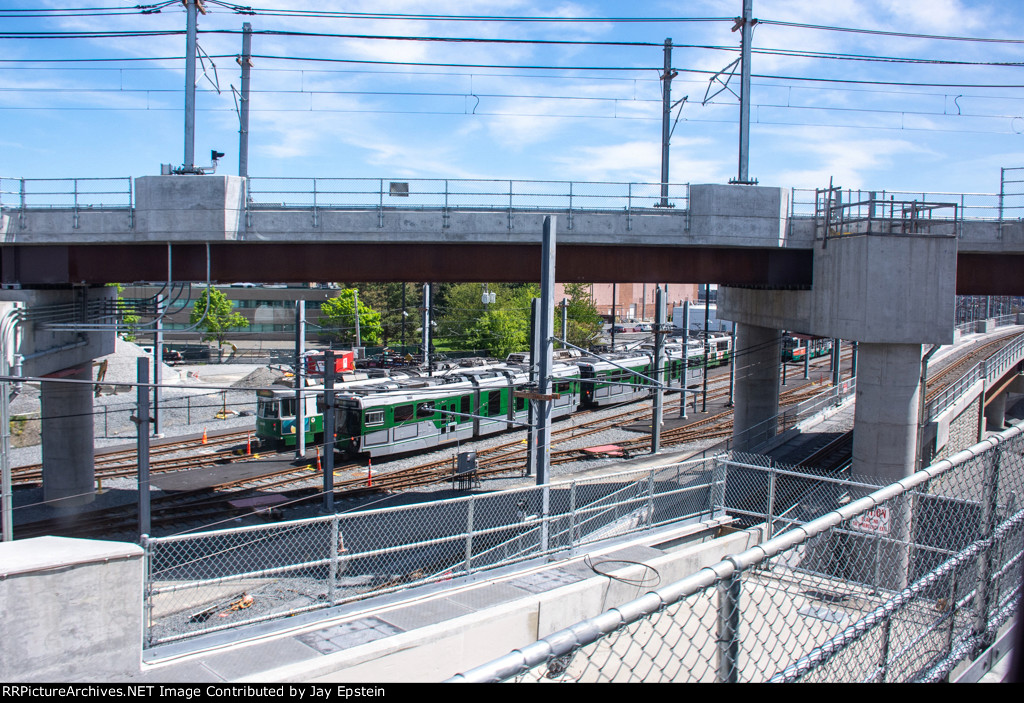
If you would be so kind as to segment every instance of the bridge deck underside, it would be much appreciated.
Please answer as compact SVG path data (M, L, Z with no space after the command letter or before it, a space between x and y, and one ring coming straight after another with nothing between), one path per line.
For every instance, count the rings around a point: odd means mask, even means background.
M307 282L351 281L514 282L539 280L541 264L540 244L416 243L265 243L231 242L209 244L210 279L222 282ZM709 247L604 246L563 244L557 247L556 276L560 282L597 282L706 283L773 289L808 289L812 285L812 250ZM167 280L169 267L173 281L204 282L207 278L206 244L151 244L121 245L7 245L0 248L2 283L30 287L75 283L98 284L111 282Z
M435 281L516 282L538 280L540 273L540 244L420 243L304 243L219 242L210 244L210 279L221 282ZM563 244L557 248L556 278L559 282L682 283L715 283L729 286L771 289L809 289L812 284L813 251L808 249L589 245ZM199 243L149 243L106 245L5 245L0 248L0 283L29 287L167 280L169 265L173 280L202 282L207 279L206 245ZM960 253L957 257L957 295L1024 295L1024 254Z

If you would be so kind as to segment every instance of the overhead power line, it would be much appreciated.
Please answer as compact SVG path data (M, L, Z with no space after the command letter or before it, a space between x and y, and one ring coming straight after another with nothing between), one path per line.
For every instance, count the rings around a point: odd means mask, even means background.
M758 18L758 23L762 25L772 25L814 30L888 36L904 38L968 42L1019 44L1024 44L1024 39L990 38L927 34L907 32L898 32L894 31L807 24L794 22L770 20Z

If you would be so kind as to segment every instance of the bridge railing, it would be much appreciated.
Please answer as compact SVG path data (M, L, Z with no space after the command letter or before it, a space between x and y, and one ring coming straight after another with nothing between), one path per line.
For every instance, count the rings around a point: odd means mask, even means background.
M681 211L688 207L688 184L669 184L666 206L661 203L660 184L641 183L548 181L439 179L271 178L249 177L247 204L254 209L279 207L292 208L330 208L455 209L591 211L623 211L664 207Z
M100 208L129 208L133 206L133 179L129 177L111 178L89 178L37 179L0 177L0 207L7 209L71 209Z
M879 487L726 459L726 497L775 498L774 511L766 511L770 523L793 526L767 541L636 599L547 636L451 679L464 682L529 681L580 682L932 682L944 680L963 662L973 660L1000 637L1000 629L1013 618L1021 599L1024 516L1018 497L1024 486L1024 427L1017 426L889 486ZM733 491L736 476L756 478L761 490ZM778 518L791 500L812 509Z
M980 380L984 379L990 382L995 381L1007 371L1010 366L1020 361L1024 354L1024 335L1020 335L992 356L976 364L953 383L948 385L926 404L925 421L930 421L955 403L969 388Z
M883 215L881 207L887 203L898 205L916 204L918 208L956 204L960 218L989 220L1014 219L1024 218L1024 204L1000 198L1000 193L966 193L898 191L887 190L869 191L853 189L836 189L840 194L840 202L858 204L860 208L854 208L850 214L856 218L868 218L869 203L874 203L878 217ZM814 217L819 207L817 190L793 188L791 194L791 215L798 217ZM893 211L899 220L899 208L885 205L886 217Z

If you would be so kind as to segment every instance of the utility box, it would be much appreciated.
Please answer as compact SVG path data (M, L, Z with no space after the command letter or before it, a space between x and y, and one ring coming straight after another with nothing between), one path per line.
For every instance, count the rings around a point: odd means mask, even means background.
M478 461L476 451L467 451L458 453L457 466L454 481L459 488L468 488L474 485L479 485L479 479L477 475Z

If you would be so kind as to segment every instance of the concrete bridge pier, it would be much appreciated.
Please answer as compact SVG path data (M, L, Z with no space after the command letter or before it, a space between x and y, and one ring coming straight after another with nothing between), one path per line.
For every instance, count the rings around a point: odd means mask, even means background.
M735 375L733 446L736 451L747 451L776 435L779 404L781 336L780 330L741 323L737 327L736 346L733 356Z
M995 396L984 408L985 427L986 431L993 432L997 432L1005 429L1005 416L1008 394L1004 391Z
M42 433L43 495L46 502L58 509L78 506L92 502L95 498L93 392L91 384L53 381L43 381L41 385L41 427ZM65 381L92 381L91 362L50 374Z
M25 313L17 323L19 333L4 338L2 352L11 356L15 353L22 359L21 376L42 379L40 403L44 500L56 509L73 508L93 501L95 496L93 399L92 360L113 353L115 348L116 289L108 287L77 287L69 289L0 291L0 299L24 302Z
M913 473L916 469L921 384L922 344L895 344L861 343L859 350L852 474L854 480L881 485L892 483Z

